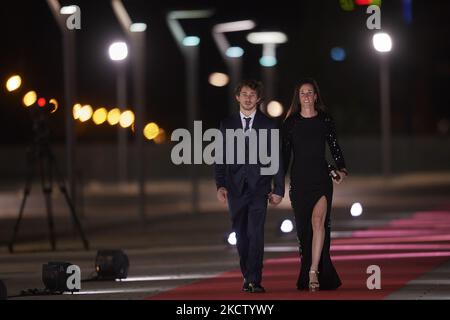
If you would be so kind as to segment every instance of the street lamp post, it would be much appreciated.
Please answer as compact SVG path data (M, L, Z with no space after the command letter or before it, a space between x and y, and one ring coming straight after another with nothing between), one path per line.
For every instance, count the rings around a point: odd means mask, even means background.
M230 77L229 92L229 112L231 113L235 110L236 101L234 95L234 90L241 78L242 61L242 57L244 53L243 49L235 46L231 47L224 33L251 30L256 26L253 20L242 20L240 21L236 21L217 24L213 27L212 34L214 40L227 66Z
M288 39L285 33L272 31L270 32L252 32L247 35L247 39L250 43L255 44L262 44L263 48L262 55L259 62L263 69L262 71L263 75L263 80L265 87L265 92L266 100L270 101L274 98L275 94L274 86L275 86L276 75L276 71L275 66L277 65L276 50L276 46L283 43L287 42Z
M209 18L214 12L210 10L182 10L180 11L172 11L167 14L166 20L170 30L185 60L186 70L187 109L188 113L187 119L189 130L193 133L194 129L193 124L198 115L198 46L200 42L200 38L196 36L186 36L186 35L179 21L181 19L190 19ZM197 164L198 156L201 156L201 150L194 150L194 165L190 165L190 173L192 184L192 213L199 213L199 185L195 163Z
M390 175L392 170L391 165L392 158L391 157L391 130L390 107L390 86L389 65L388 54L392 48L392 41L390 36L386 33L376 33L373 37L373 43L375 50L380 53L380 88L381 128L381 152L382 172L385 177Z
M69 192L75 209L77 206L77 197L75 176L76 164L76 137L74 133L74 123L72 117L72 107L75 103L76 87L76 63L75 58L76 54L75 45L75 31L67 28L64 16L62 15L61 11L63 11L58 0L47 0L47 3L57 23L62 35L63 49L64 90L65 120L66 142L66 168ZM71 9L78 10L74 5Z
M122 111L124 111L126 107L127 95L126 66L126 59L128 55L128 45L124 42L115 42L110 45L108 50L110 59L116 63L117 70L116 87L118 108ZM119 181L124 182L127 178L127 132L118 125L118 159Z
M131 26L132 31L131 36L133 47L133 75L134 105L136 114L135 131L136 132L135 145L137 160L136 164L139 195L138 199L139 205L139 215L144 222L146 218L145 211L145 180L146 182L145 167L144 138L143 133L144 129L146 94L146 80L145 76L146 40L146 25L140 24L140 28L136 28L137 23Z
M136 117L135 124L135 132L137 132L135 140L136 153L137 159L136 164L139 194L138 200L139 215L144 222L146 218L145 213L145 175L144 164L145 160L144 153L144 138L143 134L145 114L145 61L146 39L146 33L147 25L144 23L132 23L128 13L121 0L111 0L111 4L114 12L124 32L127 36L131 44L133 83L134 104Z

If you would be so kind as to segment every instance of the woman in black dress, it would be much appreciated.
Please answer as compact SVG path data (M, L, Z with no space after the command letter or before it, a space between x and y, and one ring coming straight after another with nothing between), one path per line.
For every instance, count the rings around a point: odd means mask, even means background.
M293 99L282 128L283 138L283 148L284 168L288 169L292 153L293 159L290 178L290 189L289 193L292 207L294 211L301 263L301 269L296 288L300 290L308 288L312 291L337 289L342 283L332 263L330 256L330 218L333 189L331 174L333 170L337 175L333 180L339 184L347 174L344 158L336 136L335 128L332 118L325 112L325 108L322 102L317 84L313 79L304 79L296 87ZM327 141L337 169L327 163L325 156L325 145Z

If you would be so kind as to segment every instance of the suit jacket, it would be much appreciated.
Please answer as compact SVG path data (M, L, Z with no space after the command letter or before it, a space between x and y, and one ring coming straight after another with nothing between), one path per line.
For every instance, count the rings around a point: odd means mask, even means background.
M257 164L250 164L246 162L245 164L237 164L237 142L234 148L234 160L233 164L226 164L226 129L242 129L242 124L239 112L233 114L221 121L220 129L224 138L223 164L215 164L215 177L217 189L224 186L231 195L237 196L241 196L246 182L250 192L256 194L265 195L272 191L276 195L284 196L285 189L283 163L281 151L281 143L280 141L278 150L271 150L270 137L270 129L278 129L276 121L268 117L258 110L257 110L253 121L252 128L256 131L256 135L258 140L257 146L257 151L259 151L259 129L267 129L267 148L269 156L273 152L277 152L279 157L279 168L276 174L272 175L261 175L261 168L270 166L270 163L265 165L260 163L258 156L257 159ZM281 132L279 132L280 140L281 140ZM272 186L272 180L274 185Z

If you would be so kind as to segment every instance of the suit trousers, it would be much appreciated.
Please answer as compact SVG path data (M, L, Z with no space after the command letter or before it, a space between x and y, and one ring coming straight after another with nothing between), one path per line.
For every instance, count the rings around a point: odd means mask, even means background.
M243 277L248 282L260 284L262 279L262 275L264 248L264 230L267 208L268 197L267 194L255 194L250 192L245 185L241 196L229 195L228 200L229 212L230 210L233 231L236 233L237 243L237 248L240 260L240 266Z

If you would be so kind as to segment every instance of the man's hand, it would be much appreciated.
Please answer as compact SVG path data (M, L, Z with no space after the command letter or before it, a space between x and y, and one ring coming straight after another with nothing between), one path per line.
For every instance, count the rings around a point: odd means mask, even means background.
M217 198L220 202L225 203L226 203L227 199L227 191L225 187L220 187L217 191Z
M274 194L271 191L271 194L270 192L268 196L269 200L269 203L273 205L277 205L282 201L282 197L278 195Z

